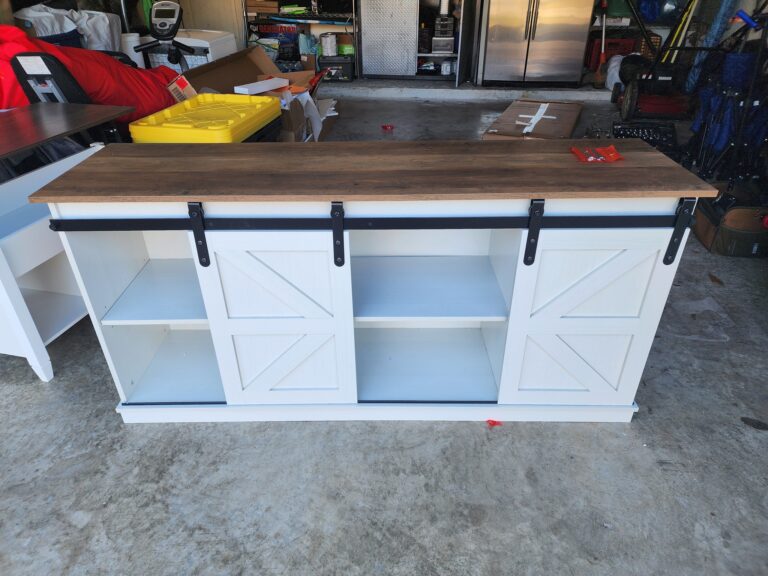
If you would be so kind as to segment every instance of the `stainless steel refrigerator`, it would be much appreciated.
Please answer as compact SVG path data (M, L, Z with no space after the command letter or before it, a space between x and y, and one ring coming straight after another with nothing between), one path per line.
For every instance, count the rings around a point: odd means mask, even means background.
M483 81L495 81L518 82L526 81L551 82L578 82L581 76L586 45L595 0L490 0L484 66Z

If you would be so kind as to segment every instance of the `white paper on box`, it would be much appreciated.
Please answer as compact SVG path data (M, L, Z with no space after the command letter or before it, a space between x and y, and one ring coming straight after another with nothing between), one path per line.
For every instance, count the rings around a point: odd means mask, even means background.
M279 89L288 86L289 82L288 79L276 77L244 85L234 86L234 93L238 94L254 95Z
M50 75L51 73L42 58L38 56L17 56L17 60L27 74L32 75Z

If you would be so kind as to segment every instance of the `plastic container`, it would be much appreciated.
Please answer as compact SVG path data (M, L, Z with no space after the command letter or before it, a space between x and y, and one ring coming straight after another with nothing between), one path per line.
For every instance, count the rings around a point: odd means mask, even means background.
M134 143L229 143L242 142L281 116L281 111L279 99L267 96L258 96L223 94L201 94L132 123L128 126Z
M336 37L336 33L324 33L320 35L320 38L322 55L328 57L334 57L338 55Z
M121 51L129 57L140 68L145 68L145 63L143 54L135 52L134 47L135 47L141 44L140 35L137 33L123 33L121 36Z

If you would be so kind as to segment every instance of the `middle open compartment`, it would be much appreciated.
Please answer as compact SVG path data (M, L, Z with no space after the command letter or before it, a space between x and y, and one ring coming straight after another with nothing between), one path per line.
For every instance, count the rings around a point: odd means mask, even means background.
M493 403L497 401L506 341L507 328L522 235L518 229L454 229L450 230L406 230L350 231L350 241L358 391L358 402L424 402Z

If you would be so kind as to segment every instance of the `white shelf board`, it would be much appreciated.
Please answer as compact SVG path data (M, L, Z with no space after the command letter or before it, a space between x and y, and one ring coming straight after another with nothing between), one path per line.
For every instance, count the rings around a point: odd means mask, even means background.
M102 319L102 325L169 324L198 324L208 321L197 276L193 259L150 259L132 282Z
M351 263L354 315L358 322L368 321L442 319L447 320L504 321L507 317L507 308L488 256L374 256L370 257L353 257Z
M358 391L358 402L497 402L498 392L480 329L387 329L364 328L355 330Z
M224 402L225 398L211 336L209 330L171 330L162 342L145 372L127 399L127 403L199 403Z
M0 216L0 240L13 234L42 219L50 219L50 213L47 204L28 204Z
M87 312L82 296L22 288L21 292L40 335L45 345L49 344L81 319L86 316Z

